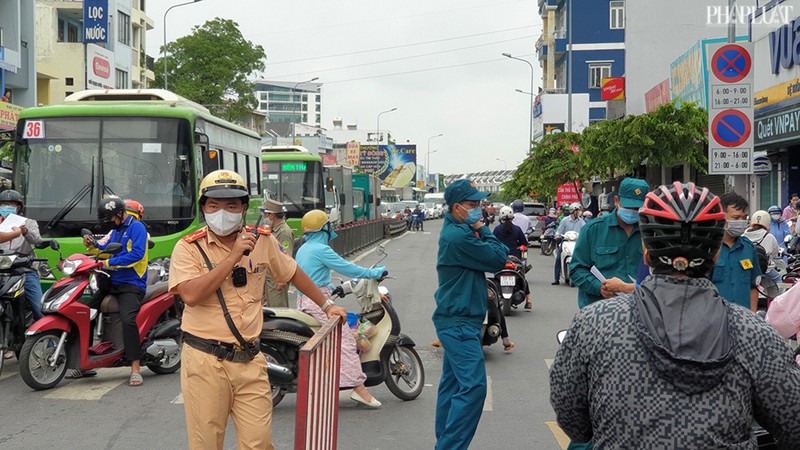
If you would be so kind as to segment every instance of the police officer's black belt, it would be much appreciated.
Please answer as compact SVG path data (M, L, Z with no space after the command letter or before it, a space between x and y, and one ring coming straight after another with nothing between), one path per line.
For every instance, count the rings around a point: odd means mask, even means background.
M217 288L216 292L225 320L230 330L239 343L243 351L247 353L250 358L246 361L236 361L232 359L227 359L236 362L246 362L253 359L259 352L258 344L247 343L233 322L225 302L223 294L220 288ZM194 243L197 247L205 261L205 262L210 272L214 266L211 262L206 253L196 240ZM188 344L201 351L206 351L196 347L187 341ZM224 360L228 358L220 358Z
M193 348L199 351L210 354L221 360L243 363L249 362L258 354L259 350L258 340L252 343L248 343L246 348L242 348L233 344L200 338L184 331L183 336L184 342Z

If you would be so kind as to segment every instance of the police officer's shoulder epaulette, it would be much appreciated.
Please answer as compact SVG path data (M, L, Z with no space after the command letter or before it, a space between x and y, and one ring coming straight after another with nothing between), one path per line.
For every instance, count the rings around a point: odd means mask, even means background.
M206 236L208 231L206 227L204 227L201 229L186 235L182 238L185 242L190 243L197 241L197 240Z
M271 230L269 226L265 225L260 225L262 226L255 227L251 225L246 225L244 229L245 229L246 232L251 232L251 233L255 230L256 234L263 235L269 235L271 234Z

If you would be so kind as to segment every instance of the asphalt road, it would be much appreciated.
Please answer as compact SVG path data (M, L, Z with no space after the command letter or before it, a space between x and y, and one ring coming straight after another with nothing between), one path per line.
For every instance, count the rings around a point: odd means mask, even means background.
M0 379L0 448L17 449L61 448L68 449L121 449L144 448L177 449L187 447L179 375L156 375L145 369L143 386L127 387L128 368L103 370L93 379L66 380L50 391L34 392L19 378L16 360L7 361ZM548 368L557 348L555 337L558 330L566 328L577 309L576 289L563 286L551 286L553 258L540 255L537 247L528 252L532 270L528 274L534 306L532 311L515 310L507 320L511 337L517 347L507 354L499 344L484 349L490 388L481 422L471 449L564 449L567 443L554 423L554 414L549 403ZM434 414L442 351L431 346L435 333L430 319L434 305L433 294L437 285L435 269L438 236L442 220L426 221L424 232L409 233L386 243L388 257L384 262L393 278L383 282L390 290L405 333L414 339L425 366L426 386L418 400L404 402L394 397L383 384L369 389L384 405L377 412L358 405L349 399L349 391L341 394L339 417L339 448L379 449L432 449L434 442ZM295 395L288 395L273 413L273 438L277 449L293 448ZM371 250L354 258L362 265L371 265L378 258ZM236 449L233 425L229 425L224 448ZM342 303L354 312L357 308L353 300L343 299Z

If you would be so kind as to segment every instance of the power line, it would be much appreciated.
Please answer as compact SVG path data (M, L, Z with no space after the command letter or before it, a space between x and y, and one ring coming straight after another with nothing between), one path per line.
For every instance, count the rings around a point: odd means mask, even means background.
M419 69L410 71L371 76L348 79L331 81L323 83L326 85L365 80L369 79L382 78L403 75L419 73L433 71L466 66L482 64L501 61L505 61L507 58L497 58L492 59L459 64L436 67L424 69ZM519 55L520 57L527 56L534 56L534 54L529 54L525 55Z
M487 4L441 10L402 16L391 16L383 18L371 19L353 22L345 22L299 29L275 31L271 31L259 33L249 33L248 36L257 36L277 34L282 34L297 33L307 31L317 31L322 29L337 28L355 25L368 24L372 24L389 21L394 21L401 19L456 12L460 11L490 7L493 8L500 6L530 0L514 0L503 2L491 2Z
M494 31L461 36L440 39L393 46L373 49L364 50L321 56L282 61L269 63L266 64L267 67L284 64L322 59L345 56L387 50L409 47L441 42L463 39L472 37L488 35L535 27L532 25L525 26Z
M429 56L448 53L463 50L493 45L525 39L530 39L536 37L536 35L527 35L527 36L475 45L428 53L395 58L376 61L371 62L325 69L317 69L313 70L314 74L324 72L335 71L372 65L393 62ZM308 73L307 71L297 73L267 77L270 79L292 77Z

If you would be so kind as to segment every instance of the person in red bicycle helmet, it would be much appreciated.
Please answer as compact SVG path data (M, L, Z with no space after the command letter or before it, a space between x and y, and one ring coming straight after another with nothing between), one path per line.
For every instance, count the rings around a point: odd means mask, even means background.
M143 220L144 216L144 206L139 202L133 199L125 201L125 208L127 213L132 215L139 220Z
M561 429L575 442L592 442L595 448L756 448L756 440L751 431L753 419L770 432L780 448L795 448L800 440L800 371L788 347L769 325L755 314L723 299L707 276L715 265L725 231L725 215L719 197L693 184L676 182L648 193L638 215L645 260L653 271L631 294L597 301L578 312L559 349L550 372L551 402Z

